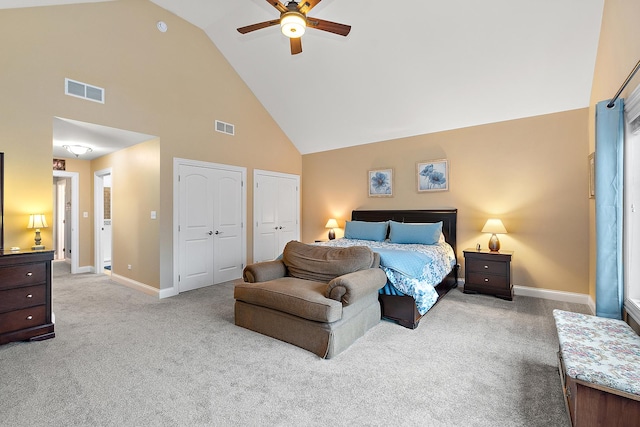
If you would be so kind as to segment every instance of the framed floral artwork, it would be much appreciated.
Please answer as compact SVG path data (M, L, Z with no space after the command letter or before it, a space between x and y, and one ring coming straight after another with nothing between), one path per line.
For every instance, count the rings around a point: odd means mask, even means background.
M393 197L393 169L390 168L386 169L368 170L368 197Z
M418 162L416 175L417 179L417 191L420 192L448 191L449 185L448 161L445 159L440 159L438 160L433 160Z

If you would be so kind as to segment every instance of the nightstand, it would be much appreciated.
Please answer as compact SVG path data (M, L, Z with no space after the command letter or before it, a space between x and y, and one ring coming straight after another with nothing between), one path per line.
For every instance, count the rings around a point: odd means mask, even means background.
M465 260L465 276L464 293L480 293L493 295L497 297L511 301L513 298L513 286L511 282L511 259L514 251L506 251L492 252L488 250L465 249L463 252Z

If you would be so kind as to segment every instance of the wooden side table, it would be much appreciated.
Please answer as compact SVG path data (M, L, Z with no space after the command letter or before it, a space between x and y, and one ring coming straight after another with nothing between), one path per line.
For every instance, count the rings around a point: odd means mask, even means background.
M511 282L511 262L513 251L506 251L492 252L488 250L478 250L470 248L463 251L465 260L465 278L464 293L480 293L493 295L499 298L511 301L513 298L513 286Z

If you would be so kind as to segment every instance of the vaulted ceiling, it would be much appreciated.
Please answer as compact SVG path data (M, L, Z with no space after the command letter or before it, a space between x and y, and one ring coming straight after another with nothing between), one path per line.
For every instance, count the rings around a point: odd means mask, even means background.
M477 125L588 107L604 0L459 0L441 1L323 0L308 14L316 18L352 25L351 33L345 37L309 28L302 39L303 53L294 56L290 54L289 43L276 25L241 36L235 28L278 18L279 12L266 0L150 0L155 4L202 28L302 154ZM18 7L87 2L82 0L3 0L0 7Z

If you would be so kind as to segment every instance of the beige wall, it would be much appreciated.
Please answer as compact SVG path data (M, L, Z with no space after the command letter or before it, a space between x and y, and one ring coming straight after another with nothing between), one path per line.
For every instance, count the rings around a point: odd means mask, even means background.
M632 0L606 0L604 10L595 70L591 96L589 118L589 152L593 152L595 148L595 106L599 101L611 99L615 94L640 58L640 26L638 22L640 15L640 2ZM589 293L595 301L595 249L596 245L595 236L595 201L591 200L589 204L590 229L589 254L590 263L589 274ZM637 73L620 97L627 97L636 86L640 85L640 73Z
M97 159L91 162L93 176L95 172L110 169L112 181L111 191L112 201L112 273L119 275L156 288L160 286L159 268L151 269L146 267L156 264L159 257L159 231L158 220L151 219L151 211L159 212L160 198L160 140L154 139ZM129 265L133 266L131 270L127 270ZM93 204L96 196L94 193Z
M29 212L42 212L52 216L52 117L61 117L154 135L159 138L159 155L149 160L158 163L160 177L159 186L158 219L143 241L126 241L138 258L149 246L146 241L152 240L160 247L153 256L137 259L141 269L121 272L132 279L153 280L147 285L165 288L173 285L172 235L173 225L172 202L173 198L172 161L176 157L247 167L248 180L248 224L252 223L252 172L254 168L296 174L301 174L301 155L216 48L201 30L146 0L125 1L5 10L0 11L0 51L3 57L0 72L0 150L6 152L6 246L31 246L33 232L26 230ZM64 77L106 88L105 105L64 95ZM235 124L236 135L232 137L214 131L215 119ZM91 231L87 232L81 227L81 251L92 251ZM161 34L156 28L157 20L164 20L170 29ZM50 228L43 232L43 242L50 247L52 236ZM134 199L139 188L131 187L127 199ZM248 252L252 247L252 229L248 227ZM91 215L86 222L93 225L93 208L87 207Z
M513 262L513 281L515 285L582 293L588 292L588 218L587 179L588 109L572 111L401 139L303 156L303 240L308 241L326 237L327 231L323 227L329 217L336 217L343 227L352 209L425 209L454 207L458 209L458 260L463 265L462 250L480 243L486 249L489 236L479 232L489 217L501 217L509 233L501 237L502 248L515 251ZM418 193L416 189L416 161L442 158L448 159L450 170L448 192ZM391 167L395 170L394 198L367 198L367 170ZM336 233L342 237L343 229Z

